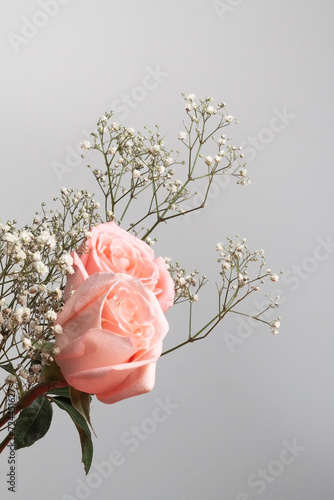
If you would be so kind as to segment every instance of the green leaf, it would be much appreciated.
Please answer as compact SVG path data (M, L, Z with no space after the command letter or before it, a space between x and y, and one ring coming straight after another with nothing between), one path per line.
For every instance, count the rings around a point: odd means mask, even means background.
M91 398L90 394L80 391L70 386L69 389L70 396L73 407L83 416L89 425L96 436L95 432L92 426L90 419L90 404Z
M14 438L15 448L18 449L30 446L36 441L42 438L48 430L50 426L52 418L52 407L50 402L43 394L37 398L26 408L22 410L17 420L15 425Z
M67 398L60 396L51 399L57 404L57 406L65 411L69 414L75 425L78 431L80 439L82 452L82 462L83 462L86 474L88 474L91 465L93 454L93 443L92 443L90 430L88 426L84 417L75 409Z
M13 363L9 363L5 365L0 365L0 367L11 374L15 376L17 376L16 372L12 364Z
M66 387L54 388L49 390L48 393L49 394L60 396L70 399L70 397L69 386L64 386Z

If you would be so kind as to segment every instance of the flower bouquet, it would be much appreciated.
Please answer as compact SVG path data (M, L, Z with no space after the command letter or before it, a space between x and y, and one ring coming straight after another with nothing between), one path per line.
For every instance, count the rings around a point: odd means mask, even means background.
M0 224L1 289L0 300L0 366L5 374L1 384L2 400L0 404L1 453L9 446L10 451L29 446L46 434L50 426L54 405L68 413L79 433L84 467L87 474L92 461L93 448L91 432L90 403L93 396L103 403L111 404L152 390L155 382L156 363L160 357L190 343L206 338L229 313L241 314L268 325L272 333L277 334L280 318L269 319L270 310L278 306L278 298L269 299L266 308L252 316L239 309L240 302L259 290L266 281L277 281L279 276L267 268L263 250L249 251L245 238L227 239L226 244L217 243L218 276L216 280L217 309L214 315L206 318L202 310L203 323L195 326L192 320L193 307L200 307L199 296L208 278L195 270L189 271L173 259L155 255L152 247L155 241L154 232L159 225L169 223L205 206L214 179L220 176L233 176L241 187L249 183L241 148L234 145L224 132L236 120L227 112L225 102L214 106L211 98L197 99L192 94L184 96L186 119L178 136L183 152L168 151L158 127L140 134L113 121L111 111L100 118L90 140L82 143L83 158L89 152L95 153L103 168L90 168L97 184L99 201L86 191L63 188L52 209L47 209L45 202L30 224L20 229L14 220ZM169 330L166 311L177 306L185 308L189 318L189 327L181 342L164 351L163 340Z

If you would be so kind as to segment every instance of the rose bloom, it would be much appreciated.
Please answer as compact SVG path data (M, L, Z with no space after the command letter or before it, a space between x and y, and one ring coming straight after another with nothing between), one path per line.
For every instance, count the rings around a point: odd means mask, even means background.
M77 288L87 277L99 272L105 272L124 273L140 279L143 284L156 295L156 296L164 313L174 302L174 283L167 269L165 261L162 257L154 258L154 252L150 246L138 238L121 228L114 222L107 222L96 226L91 229L91 237L85 240L81 248L80 257L76 252L72 252L74 273L68 277L65 293L65 298L70 291Z
M115 274L111 272L93 274L83 282L66 302L64 308L58 316L57 322L62 328L62 332L57 335L55 346L60 352L55 359L69 385L81 391L96 395L99 400L109 404L150 391L154 387L156 362L162 351L162 341L168 330L168 323L153 292L143 285L140 280L124 274Z

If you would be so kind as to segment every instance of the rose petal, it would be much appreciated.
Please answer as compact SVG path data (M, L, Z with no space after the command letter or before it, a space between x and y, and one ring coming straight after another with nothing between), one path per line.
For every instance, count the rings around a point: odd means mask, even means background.
M89 277L82 283L78 289L66 302L64 309L59 315L57 321L63 328L63 334L57 339L65 339L67 335L71 339L82 334L83 325L86 330L90 328L99 327L101 324L100 320L102 308L107 294L109 293L110 289L116 278L114 273L98 273ZM64 329L68 322L67 329L68 334L64 335Z

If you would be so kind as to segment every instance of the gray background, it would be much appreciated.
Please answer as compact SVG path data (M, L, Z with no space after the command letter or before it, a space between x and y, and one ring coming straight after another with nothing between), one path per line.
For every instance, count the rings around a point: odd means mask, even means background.
M228 0L220 2L193 0L159 2L151 0L133 1L66 1L45 18L40 1L1 2L1 182L0 213L2 220L17 218L21 224L29 221L42 200L49 203L62 186L96 189L84 162L66 159L69 148L74 150L104 111L120 105L123 94L136 95L150 68L160 71L159 83L131 107L123 104L116 120L138 129L159 123L171 148L178 148L177 133L182 130L183 108L182 92L224 100L240 124L229 129L235 142L243 142L252 184L243 188L231 181L226 188L216 188L205 211L160 230L155 251L196 267L209 276L212 296L217 269L215 243L237 233L247 238L251 248L264 248L272 270L286 270L276 288L280 290L282 324L279 336L273 337L266 327L243 331L236 316L226 320L207 340L191 345L159 360L156 386L153 393L109 406L94 402L92 416L96 432L93 474L84 477L76 431L66 415L57 410L47 438L18 453L17 498L28 500L41 498L69 500L74 498L172 500L331 500L334 496L333 463L333 342L332 289L333 269L332 186L334 178L332 165L333 81L333 3L313 0ZM170 332L165 345L173 345L186 333L181 309L169 312ZM120 451L122 463L106 478L95 472L101 463L109 461L112 450ZM168 399L174 406L164 421L152 426L152 417L159 401ZM29 38L18 39L28 20L43 25ZM3 481L8 466L4 454L1 458L1 498L12 498ZM141 441L123 442L136 425L148 430ZM200 323L210 299L197 303L196 321ZM70 168L60 180L53 169L56 161ZM287 114L278 131L271 128L277 112ZM234 335L238 343L229 348L225 332ZM295 445L294 455L283 450Z

